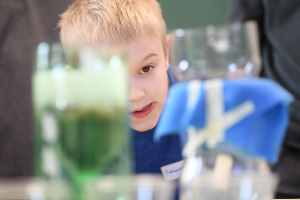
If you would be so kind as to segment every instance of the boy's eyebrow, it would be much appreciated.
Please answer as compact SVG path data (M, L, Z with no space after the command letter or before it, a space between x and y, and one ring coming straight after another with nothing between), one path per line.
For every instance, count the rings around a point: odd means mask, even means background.
M154 53L150 53L142 59L144 60L142 61L145 61L149 58L153 56L158 56L158 54Z

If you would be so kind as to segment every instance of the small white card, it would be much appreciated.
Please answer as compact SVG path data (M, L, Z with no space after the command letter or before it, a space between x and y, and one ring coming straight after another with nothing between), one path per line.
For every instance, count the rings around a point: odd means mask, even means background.
M183 169L184 163L185 165L185 160L184 160L174 163L161 167L161 170L163 175L165 179L165 180L169 181L177 179L180 177Z

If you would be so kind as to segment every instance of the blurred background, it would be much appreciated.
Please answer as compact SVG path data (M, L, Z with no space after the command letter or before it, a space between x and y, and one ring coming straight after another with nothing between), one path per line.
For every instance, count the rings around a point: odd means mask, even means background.
M0 0L0 164L0 177L23 176L33 175L33 129L31 91L31 80L33 52L36 46L41 42L53 42L59 40L59 31L56 26L59 20L59 15L66 10L68 6L72 4L75 0ZM201 27L210 24L218 25L223 24L227 21L227 11L229 0L159 0L168 29Z

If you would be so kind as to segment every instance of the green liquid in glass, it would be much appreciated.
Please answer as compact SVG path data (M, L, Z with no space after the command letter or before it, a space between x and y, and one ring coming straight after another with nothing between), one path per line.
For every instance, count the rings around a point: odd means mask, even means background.
M124 109L119 108L109 112L102 110L74 109L69 109L65 111L58 111L54 109L48 109L37 116L38 152L43 152L42 148L46 146L52 147L58 156L60 172L59 176L70 178L78 196L82 195L80 193L85 183L89 183L94 181L102 175L113 174L125 175L130 173L131 168L129 154L130 156L130 141ZM53 116L57 120L58 134L58 141L52 144L46 141L43 137L42 119L44 114ZM43 170L42 163L44 158L42 153L39 153L37 161L37 174L48 177Z

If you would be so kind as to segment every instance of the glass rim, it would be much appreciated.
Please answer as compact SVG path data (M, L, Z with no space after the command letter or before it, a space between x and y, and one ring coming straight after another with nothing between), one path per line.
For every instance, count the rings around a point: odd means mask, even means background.
M125 181L128 187L128 188L124 189L125 191L130 192L134 192L140 189L141 188L150 188L155 191L163 190L167 190L170 191L175 189L175 182L171 181L166 181L163 177L162 175L156 174L138 174L134 175L128 176L108 175L99 177L99 178L96 184L96 189L97 189L105 193L109 193L119 189L122 191L124 190L121 188L117 188L123 183L119 183Z
M34 197L38 197L55 198L64 198L68 199L71 198L71 189L68 184L67 181L59 179L52 180L48 180L36 177L15 177L11 178L0 178L0 199L5 199L7 196L10 199L24 199Z
M233 29L237 29L245 27L247 23L252 22L254 21L250 20L246 22L236 22L225 24L218 24L216 25L212 24L204 26L195 27L189 28L181 28L171 29L167 31L167 34L170 35L175 35L177 36L176 32L179 33L179 34L178 38L183 36L180 36L180 32L185 31L189 32L194 31L205 31L207 29L212 27L213 28L227 30Z
M278 183L279 179L279 175L272 173L257 173L244 172L236 174L231 174L228 179L219 179L214 177L212 173L206 173L202 174L198 177L190 182L185 184L180 184L183 186L193 185L204 186L210 186L216 184L214 183L222 182L226 182L231 186L237 186L243 183L260 184L268 185L275 188Z

